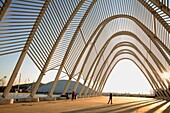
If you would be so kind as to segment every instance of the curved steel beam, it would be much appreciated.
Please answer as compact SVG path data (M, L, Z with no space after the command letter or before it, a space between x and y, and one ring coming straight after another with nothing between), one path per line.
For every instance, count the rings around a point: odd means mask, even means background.
M20 68L25 57L32 41L35 33L38 27L39 23L40 23L43 16L50 2L50 0L45 0L45 2L40 12L39 11L39 15L38 15L33 27L31 31L24 47L22 51L15 67L13 71L9 81L6 88L5 88L4 92L2 96L3 98L7 98L9 93L16 78Z
M131 44L129 45L122 44L125 42L123 42L116 45L117 46L116 49L122 46L127 46L131 47L137 51L144 59L145 61L149 63L149 67L153 68L151 67L153 67L148 61L145 57L139 50L135 45L129 42L126 44ZM155 72L156 70L151 71L154 73L157 79L157 81L161 81L160 85L163 86L161 87L167 89L165 84L164 84L162 80L159 76L157 72ZM106 66L105 65L107 61L110 56L114 50L112 48L113 51L112 50L106 59L102 66ZM99 79L101 75L99 73L102 73L103 67L101 67L99 71L97 75L98 75L98 77ZM90 93L92 93L92 89L94 92L96 90L96 86L93 90L93 86ZM94 80L98 82L100 80ZM167 95L168 97L168 94Z
M109 56L112 54L113 51L116 49L122 46L130 46L135 49L137 52L140 53L141 56L147 61L147 59L144 57L144 55L137 49L137 47L131 43L128 43L131 44L131 45L124 45L123 43L125 42L123 42L116 45L112 50L108 56L104 63L106 63L107 60L108 60ZM94 88L94 85L95 83L93 85L91 89L90 93L92 93L92 89L93 91L96 89L93 89ZM101 67L100 70L97 75L99 75L100 72L103 68ZM161 80L161 78L157 77L158 81ZM87 90L86 90L85 95L87 94L88 91L88 87ZM161 84L159 84L165 87L164 85L162 85L163 83L161 82ZM93 80L98 82L98 79L95 80ZM91 81L94 75L92 75ZM157 76L160 76L156 73ZM101 78L99 76L96 77ZM153 67L153 66L150 66L150 67ZM155 69L154 71L156 71ZM98 62L99 62L99 59ZM90 81L90 82L92 82ZM132 45L132 46L131 45ZM150 64L151 65L151 64ZM95 67L96 68L96 67ZM89 83L90 84L90 83Z
M90 70L87 75L86 80L85 78L85 83L83 85L81 90L80 91L80 95L82 93L82 89L83 90L88 77L90 75L90 71L91 71L93 66L94 66L95 62L97 59L99 55L108 44L111 40L117 36L123 35L127 35L130 36L135 39L140 43L141 43L141 45L145 48L148 53L148 55L149 53L151 57L156 63L156 64L161 71L162 71L157 64L161 64L159 65L166 71L165 67L162 65L162 64L156 57L149 49L136 35L130 32L126 31L121 31L123 32L119 32L112 35L111 38L108 39L104 45L95 59L95 60L91 66L92 67L88 70Z
M149 72L145 65L141 62L140 62L145 69L146 70L146 74L142 69L133 59L127 58L124 58L120 59L117 61L116 62L111 69L109 73L108 74L109 68L106 69L103 75L102 80L99 85L99 87L97 91L98 92L100 92L101 93L104 87L103 84L105 84L105 79L109 78L106 76L109 76L116 65L119 61L126 59L130 60L134 63L135 63L138 68L139 68L146 78L155 92L156 92L156 90L160 89L156 86L155 85L154 81L151 80L153 79L149 79L147 75L147 73L150 77L153 76L148 74L151 74L147 72ZM108 67L110 67L114 61L114 60L113 58ZM157 95L159 96L163 96L159 91Z
M72 14L67 21L60 33L59 36L55 42L55 43L52 48L50 54L49 54L45 64L42 70L36 83L30 95L32 97L34 97L37 91L41 81L43 77L50 62L50 60L51 60L53 55L55 51L58 46L58 45L64 34L70 24L74 17L77 13L81 7L85 0L82 0L75 9Z
M136 54L133 53L135 52L128 50L127 51L129 52L123 52L125 51L121 50L120 51L116 53L116 54L112 60L112 63L116 58L117 57L122 54L126 54L124 53L129 54L130 51L130 54L138 60L140 64L142 64L146 71L147 71L148 75L152 75L151 74L141 61L136 55ZM152 81L153 81L154 84L158 91L160 89L158 85L152 76L150 76ZM164 95L165 94L160 92L164 97L168 97L168 95L165 91L166 96ZM164 89L161 84L160 84L162 88L163 89ZM150 66L150 65L149 64L149 66ZM109 76L109 75L108 74L108 76ZM107 78L108 78L108 77L107 76ZM103 87L104 87L104 86L103 85Z
M160 40L155 34L144 25L138 20L135 18L131 16L127 15L118 15L110 17L109 16L108 21L109 21L116 18L127 18L135 22L148 36L156 46L158 49L162 54L166 60L169 65L170 65L170 60L168 59L166 54L167 53L170 57L170 49L167 48ZM162 47L164 50L163 52ZM166 53L165 52L164 51L166 51Z
M143 24L138 20L135 18L131 16L127 15L114 15L116 16L112 16L103 21L99 26L105 24L106 24L112 20L118 18L127 18L135 22L147 35L152 41L164 57L169 65L170 65L170 61L167 57L167 55L163 52L162 48L165 50L163 51L167 51L166 52L170 57L170 49L167 48L160 40L156 35ZM159 46L160 44L161 46L162 47Z
M157 91L160 92L163 97L167 97L165 96L165 93L162 92L162 90L159 88L159 86L156 84L156 81L155 84L157 86ZM141 61L140 59L139 60L137 56L134 56L137 60L140 61L140 62L143 66L147 72L150 75L150 73ZM120 53L119 55L121 55ZM132 56L133 56L133 55ZM113 68L112 69L113 69ZM108 75L109 76L109 75ZM108 78L108 77L107 78ZM153 79L154 80L154 79ZM106 81L105 82L106 82ZM104 86L103 87L104 87Z
M94 36L101 27L101 26L105 25L111 21L112 20L118 18L128 18L135 22L148 36L153 42L160 52L164 57L167 63L170 65L169 59L168 59L166 55L163 51L161 47L160 47L156 41L157 39L158 41L158 37L155 36L157 35L155 35L144 25L139 21L133 17L128 15L114 15L116 16L112 16L108 18L102 22L101 23L96 29L93 34L88 41L87 45L88 44L89 45L92 40ZM80 73L80 77L83 71L88 58L87 57L89 56L86 57L81 70ZM82 52L84 53L86 49L85 47ZM169 49L167 49L167 47L162 47L165 48L166 48L166 50L169 51L170 51ZM97 37L93 40L96 41L98 37ZM168 52L169 53L170 55L170 52ZM78 56L81 57L83 56ZM78 67L73 67L76 68ZM78 80L77 83L79 82ZM76 89L75 87L74 89Z
M108 69L106 70L104 75L105 75L103 80L101 84L100 83L100 88L98 92L101 93L104 87L109 76L116 65L119 61L127 59L128 60L132 61L133 62L138 66L136 62L132 59L128 58L122 58L118 60L113 66L110 71ZM153 87L155 87L155 91L158 91L158 94L156 95L164 97L166 96L161 92L157 90L159 90L159 87L157 86L155 86L155 83L151 80L153 83L150 84L153 84ZM149 76L152 76L150 75L149 74L150 74L148 70L145 66L141 61L139 61L145 69L146 71L147 74L145 76L148 74ZM111 66L114 60L113 58L109 65L109 68ZM108 73L107 75L105 74ZM139 68L140 70L140 67Z
M1 7L0 14L0 21L1 21L3 17L9 6L12 0L5 0L3 6ZM1 4L2 4L2 3L1 2Z
M79 81L81 77L82 73L84 70L84 68L89 57L93 48L95 43L97 40L97 39L101 33L105 26L106 25L102 26L101 29L100 26L98 26L98 27L92 35L86 45L84 49L83 47L83 50L80 55L76 63L77 64L74 68L74 70L76 70L78 65L79 64L81 59L83 56L83 55L85 52L92 39L93 39L97 32L99 28L100 28L99 32L98 33L91 46L86 56L83 64L78 77L75 85L73 89L73 91L76 91L77 87L78 87ZM84 88L85 84L83 84L82 88L83 86L83 89L81 88L80 92L82 92ZM84 80L87 81L87 79Z
M142 68L133 59L125 58L124 59L123 58L119 60L113 65L113 67L112 67L114 69L114 68L117 65L118 62L125 59L132 61L140 70L144 75L148 81L155 93L157 89L153 84L150 79L148 78L147 74L144 72L144 70L142 70ZM104 72L104 75L106 75L106 76L103 76L102 79L101 79L102 81L100 82L99 87L98 87L97 92L99 93L99 92L101 92L104 81L107 75L110 75L112 71L111 71L107 74L109 68L107 68L107 70ZM113 60L112 62L111 61L108 67L110 67L113 61L115 61ZM159 95L162 95L159 93ZM146 68L146 67L145 67ZM112 70L112 69L111 69ZM106 74L107 74L107 75ZM151 75L150 75L151 76Z
M57 83L60 75L64 66L65 63L68 57L70 51L73 45L78 34L80 29L89 13L91 9L94 5L96 1L97 0L93 0L91 3L83 16L83 17L80 22L75 32L74 33L73 37L72 37L68 47L65 54L59 69L57 73L56 77L54 81L50 91L48 95L51 96L52 96L53 93ZM71 81L70 77L71 78L70 76L69 79L70 80L68 80L63 92L64 95L66 91L68 86L69 86L69 85Z
M170 9L164 5L164 4L157 0L149 0L156 5L158 7L165 13L170 17Z
M118 43L114 48L116 49L122 45L123 46L130 46L125 44L131 44L133 48L135 48L144 58L144 56L138 49L135 45L129 42L121 42L123 43ZM93 72L92 77L93 78L95 71L97 68L98 64L100 61L101 57L100 57L97 62L95 67L94 68ZM96 89L94 87L95 83L94 83L91 89L90 94L92 91L93 90L94 91ZM97 76L95 80L93 80L98 82L98 79L100 79L100 76ZM104 68L102 67L101 66L100 70L97 75L98 75L102 72L99 72ZM159 68L158 68L161 73L163 71ZM108 57L107 57L104 63L106 63ZM92 79L91 79L89 84L88 86L88 88L90 84ZM109 55L111 55L112 51L115 51L113 50L112 50ZM108 43L112 40L107 41L109 42L105 42ZM101 56L104 54L102 53L100 56ZM89 70L91 71L93 67ZM85 93L86 95L87 91L87 89ZM112 39L112 38L111 37L111 39ZM154 60L154 59L153 58L153 60ZM158 66L158 65L157 64L157 66ZM152 67L153 67L153 66L152 65ZM97 85L96 84L96 86L97 86ZM94 89L93 89L93 88L94 88Z
M170 27L167 22L169 21L167 21L162 17L164 16L161 16L160 12L163 11L161 12L165 13L164 18L166 14L166 16L169 16L170 18L170 11L166 10L166 6L165 6L157 0L156 1L154 0L148 0L152 2L149 2L154 4L159 8L157 9L154 7L153 9L153 4L151 7L149 3L148 5L148 1L142 0L138 0L147 10L148 8L148 10L154 17L155 18L159 21L162 26L166 29L169 34L170 32Z

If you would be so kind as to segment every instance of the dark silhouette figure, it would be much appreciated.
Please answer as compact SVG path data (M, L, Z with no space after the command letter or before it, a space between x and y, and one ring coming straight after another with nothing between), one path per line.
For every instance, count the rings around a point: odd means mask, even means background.
M108 105L110 102L110 100L112 105L112 93L110 93L109 98Z
M68 94L67 92L66 95L66 99L69 99Z
M76 96L77 96L75 92L74 98L76 101Z
M72 95L72 101L75 97L75 92L73 90Z

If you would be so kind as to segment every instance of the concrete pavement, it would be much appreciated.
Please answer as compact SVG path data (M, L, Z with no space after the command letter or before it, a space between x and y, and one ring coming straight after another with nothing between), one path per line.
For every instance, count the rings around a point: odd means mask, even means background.
M170 102L163 100L158 100L150 98L129 97L113 97L113 104L107 104L108 100L108 97L102 96L101 97L81 98L71 101L73 100L64 100L50 101L22 103L15 103L12 105L0 105L0 113L100 113L98 112L103 113L170 113Z

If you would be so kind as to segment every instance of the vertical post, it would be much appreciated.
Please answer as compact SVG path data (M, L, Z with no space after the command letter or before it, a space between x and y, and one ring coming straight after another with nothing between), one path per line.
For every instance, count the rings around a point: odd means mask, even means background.
M6 87L2 96L3 98L7 98L7 97L14 82L17 76L19 70L22 64L28 50L32 40L33 40L34 35L42 18L43 15L50 1L51 0L46 0L36 20L36 22L35 22L33 27L31 31L27 41L18 60L18 61L12 74L8 83L7 87Z
M105 87L103 85L105 80L107 77L108 76L109 76L112 71L112 69L113 69L115 65L113 66L109 73L108 72L109 69L112 64L112 63L114 60L114 58L113 58L109 65L108 66L108 67L105 71L99 86L97 90L99 92L99 96L100 95L102 91L102 87ZM107 73L108 73L108 74L107 75Z
M101 89L103 85L104 81L107 76L106 74L109 68L107 68L106 71L105 71L101 81L97 90L98 93L99 91L99 95L101 93ZM108 75L110 75L111 71L110 72ZM107 66L110 67L110 66L111 65ZM111 64L111 63L110 62L110 64Z
M93 82L93 86L91 90L90 91L90 95L91 95L95 94L93 93L96 92L96 90L98 83L100 80L101 72L102 74L101 69L102 71L104 66L103 65L100 69L100 71L98 73L94 83Z
M87 9L80 22L75 32L74 33L74 34L70 42L64 57L63 59L59 70L62 70L67 59L70 51L74 43L78 33L79 33L79 31L85 20L94 4L95 4L96 0L93 0ZM70 84L73 74L72 75L72 77L71 75L67 83L66 84L66 85L62 94L65 94ZM57 82L54 82L52 87L53 87L50 92L50 94L53 93L55 87ZM62 71L58 71L57 76L60 76L61 72ZM75 72L71 72L73 73Z
M79 83L79 81L81 77L81 75L79 74L77 79L76 82L75 87L74 85L73 91L76 91Z
M55 51L58 46L59 43L68 27L75 15L77 13L84 1L85 0L82 0L78 5L76 8L73 12L69 19L67 21L65 25L60 33L60 34L55 43L50 53L44 66L42 70L36 83L32 91L30 96L33 97L34 97L37 91L42 79L45 74L47 68L53 55ZM59 76L55 78L57 79L58 81ZM62 71L60 68L58 71ZM52 92L51 94L48 96L52 96Z
M63 95L67 92L68 88L70 85L72 77L69 77L69 78L66 84L63 92L62 93ZM73 91L74 91L74 90L73 89ZM76 92L75 91L75 93L76 93Z
M104 87L108 77L109 77L110 73L112 72L112 70L110 70L110 72L107 74L109 68L108 67L103 76L103 78L99 86L99 87L97 91L99 92L99 95L101 95L101 93ZM109 66L111 66L112 62L110 64ZM114 66L113 67L114 68ZM107 74L107 75L106 74Z
M99 36L103 30L105 26L106 25L103 25L95 38L93 42L93 44L90 48L84 61L83 65L81 69L79 77L80 76L81 76L82 73L85 67L87 61L93 48L93 47ZM83 84L80 90L79 95L80 97L84 89L86 83L91 71L89 71ZM100 26L95 30L95 31L91 37L90 39L91 41L93 37L94 37L98 30L99 30ZM98 55L97 55L95 60L92 65L90 69L92 69L93 65L94 67L95 62L102 51L100 51ZM76 83L76 87L74 88L77 88L80 77ZM87 91L87 88L86 89Z
M76 82L76 86L75 84L74 89L77 89L78 85L82 72L83 72L87 61L93 48L93 46L97 40L99 35L100 35L105 26L106 25L102 26L100 30L95 38L93 42L93 44L90 48L87 54L81 69L80 72L80 73ZM80 97L83 91L88 78L90 73L88 73L82 86L79 93L79 95ZM100 27L99 25L97 28L90 38L87 44L89 44L99 29ZM99 57L99 54L98 55ZM94 63L93 64L94 66Z
M99 76L96 85L94 89L93 92L91 92L94 95L95 92L98 92L98 90L96 90L97 89L97 85L99 89L99 86L101 85L99 84L99 80L101 84L102 79L101 79L101 81L100 81L100 78L101 78L103 71L107 63L108 58L110 57L110 53L106 59L101 68L100 69L97 75ZM100 85L98 86L98 84ZM104 75L103 75L104 76ZM103 77L102 78L103 78Z
M51 52L51 57L53 55L55 50L59 43L65 32L70 24L74 17L77 13L81 7L85 0L81 0L77 7L76 8L73 12L72 14L63 28L62 32L61 32L59 37L57 41L56 42L56 43L53 48L55 49ZM64 66L64 63L63 63L59 66L63 68L59 68L59 69L57 73L56 77L54 81L50 91L48 95L49 96L51 97L53 93L57 83L60 75Z
M98 84L100 80L100 78L102 74L102 72L100 72L99 76L98 74L98 79L96 80L95 85L93 89L93 90L90 91L90 95L96 95L94 94L98 91L96 90L98 85L99 88ZM102 68L102 70L103 70L103 69Z
M101 50L102 51L101 54L99 52L100 56L93 71L92 78L90 80L88 87L85 92L85 94L86 96L89 89L89 86L93 77L96 70L99 62L102 57L104 52L107 47L108 43L105 43ZM97 76L95 82L94 84L93 82L93 85L90 91L90 95L92 92L93 91L96 91L94 90L93 89L95 84L96 84L96 81L98 84L98 80L100 80L99 76ZM102 70L103 66L102 67L97 75L100 74L101 70ZM103 63L106 64L106 61ZM97 58L99 56L95 57ZM110 54L112 53L111 51ZM96 58L95 60L96 62ZM107 42L108 42L108 41L107 40ZM113 50L112 49L112 51L113 51ZM107 59L108 59L108 58L107 57ZM90 68L90 70L91 70L91 69ZM97 87L98 86L96 86L96 87Z
M153 14L154 18L154 32L157 37L157 32L156 29L157 31L156 26L156 18ZM166 81L168 84L169 87L170 85L170 81L169 83L166 79ZM151 39L150 41L150 51L151 49ZM165 0L164 2L166 3ZM168 87L168 89L169 89L169 88Z

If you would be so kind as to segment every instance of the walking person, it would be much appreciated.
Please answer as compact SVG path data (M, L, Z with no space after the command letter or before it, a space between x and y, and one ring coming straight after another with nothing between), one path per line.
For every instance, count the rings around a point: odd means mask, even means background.
M112 105L112 93L110 93L109 98L108 105L110 102L110 100Z
M72 101L75 97L75 92L73 90L72 95Z
M75 93L74 98L76 101L76 98L77 94Z

